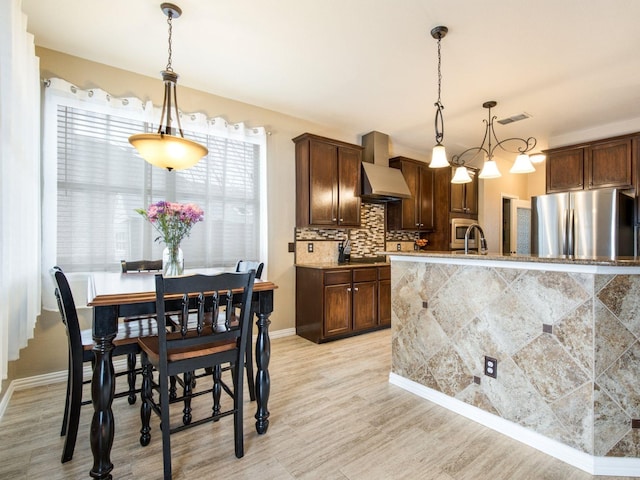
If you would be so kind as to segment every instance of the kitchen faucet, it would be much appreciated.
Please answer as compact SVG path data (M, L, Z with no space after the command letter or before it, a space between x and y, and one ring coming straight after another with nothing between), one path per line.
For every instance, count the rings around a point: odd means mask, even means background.
M483 230L478 223L472 223L467 229L465 233L464 242L464 250L465 254L468 254L469 248L468 246L469 236L471 232L474 228L477 229L480 237L478 240L478 245L477 250L479 254L486 255L488 250L487 249L487 245Z

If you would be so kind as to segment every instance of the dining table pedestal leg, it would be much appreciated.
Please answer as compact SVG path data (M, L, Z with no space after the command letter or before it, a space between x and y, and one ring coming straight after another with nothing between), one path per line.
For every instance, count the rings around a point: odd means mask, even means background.
M269 425L269 419L268 401L270 393L270 378L268 369L270 358L270 342L268 329L271 322L269 318L273 310L273 290L259 292L257 300L253 307L257 317L257 323L258 333L255 352L256 358L256 373L255 386L257 409L256 416L256 429L258 434L265 434Z
M115 389L114 370L112 361L113 341L116 335L115 331L117 327L114 323L112 328L109 329L111 322L102 323L108 326L106 331L96 331L94 322L93 338L95 343L93 350L95 360L91 385L92 402L94 411L90 429L90 444L94 460L93 466L90 472L91 477L97 479L112 480L113 465L110 459L110 454L114 437L114 418L112 408L112 403ZM99 315L105 313L99 309L94 309L94 315ZM106 313L117 321L117 316L111 312Z

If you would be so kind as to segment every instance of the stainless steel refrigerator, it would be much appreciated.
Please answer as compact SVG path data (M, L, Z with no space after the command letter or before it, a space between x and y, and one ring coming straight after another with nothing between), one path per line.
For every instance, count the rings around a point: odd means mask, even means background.
M634 231L633 224L634 202L632 198L618 189L600 189L596 190L551 194L532 197L531 210L532 226L531 253L544 256L605 257L634 256Z

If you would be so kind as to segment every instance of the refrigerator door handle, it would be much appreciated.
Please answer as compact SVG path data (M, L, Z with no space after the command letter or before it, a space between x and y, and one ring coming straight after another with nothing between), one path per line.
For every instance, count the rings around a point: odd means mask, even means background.
M574 209L568 209L566 237L567 239L565 254L569 256L573 256L574 254Z

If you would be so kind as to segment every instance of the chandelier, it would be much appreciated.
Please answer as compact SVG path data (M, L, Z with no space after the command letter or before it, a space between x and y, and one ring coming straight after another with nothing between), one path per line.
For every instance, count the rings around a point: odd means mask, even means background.
M179 18L183 11L177 6L170 3L162 3L160 7L167 17L168 29L168 62L165 70L161 72L164 85L164 97L159 127L157 133L142 133L129 136L129 142L135 147L142 158L152 165L169 170L179 170L191 167L208 153L208 149L201 144L185 138L181 127L177 101L176 88L178 76L172 69L172 18ZM174 119L177 126L177 136L176 129L172 125Z
M533 136L526 139L515 137L499 140L494 129L494 121L497 117L491 115L491 109L498 104L494 101L488 101L482 104L484 108L488 109L488 119L483 121L485 124L485 130L484 137L480 146L467 149L460 154L452 157L452 163L457 166L456 173L451 183L467 183L472 181L466 170L465 164L475 159L479 154L483 154L484 162L478 178L488 179L501 177L501 175L494 158L494 153L497 147L505 151L518 154L512 167L509 173L530 173L535 171L528 153L535 148L537 141ZM520 144L515 150L508 150L504 145L510 142ZM535 156L537 161L543 161L545 157L539 154ZM463 157L468 157L471 156L468 161ZM458 172L460 172L459 178L455 181L458 176Z
M437 26L431 30L431 36L437 40L438 64L438 95L437 102L433 105L436 107L435 122L435 134L436 144L433 148L431 161L428 167L435 168L440 168L449 166L444 145L441 144L444 136L444 127L442 111L444 107L441 102L441 82L442 78L441 71L441 39L445 37L448 31L447 26Z

